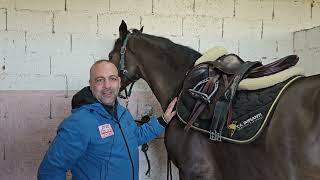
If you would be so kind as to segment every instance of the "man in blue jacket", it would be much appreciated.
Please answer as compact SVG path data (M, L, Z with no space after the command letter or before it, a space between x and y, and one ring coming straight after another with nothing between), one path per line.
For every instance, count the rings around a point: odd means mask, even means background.
M58 128L57 134L45 155L38 170L38 179L43 180L66 180L66 170L71 170L73 179L82 180L138 180L139 160L138 146L148 142L162 134L166 125L176 113L173 109L176 102L176 97L170 104L162 117L157 119L153 117L148 123L138 127L129 111L118 103L116 99L119 92L121 79L118 75L118 71L114 64L106 60L99 60L90 68L90 87L84 88L73 97L73 109L72 114L61 123Z

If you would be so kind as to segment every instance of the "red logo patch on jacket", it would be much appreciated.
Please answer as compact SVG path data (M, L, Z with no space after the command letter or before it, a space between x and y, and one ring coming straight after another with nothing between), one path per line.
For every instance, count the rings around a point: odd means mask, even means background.
M110 124L102 124L104 125L100 125L99 128L98 126L101 138L106 138L110 136L114 135L113 129L112 128Z

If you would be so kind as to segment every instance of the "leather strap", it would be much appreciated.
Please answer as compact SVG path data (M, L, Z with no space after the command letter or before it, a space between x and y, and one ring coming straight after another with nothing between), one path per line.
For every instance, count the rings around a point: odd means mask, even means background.
M249 70L255 66L259 65L261 63L259 62L246 62L241 65L241 66L238 71L235 75L234 79L231 82L230 87L227 88L223 96L220 98L215 107L213 118L210 127L210 134L214 134L214 137L210 137L210 139L215 140L221 141L221 138L222 130L227 120L228 113L234 97L238 86L240 82L244 77Z
M192 125L203 110L207 104L203 101L199 100L197 100L191 114L190 114L189 118L188 123L185 127L184 130L187 131L191 128ZM209 80L204 87L202 92L205 93L211 92L213 89L214 85L213 78L210 78Z
M188 123L187 124L184 129L185 131L189 131L189 130L200 114L208 104L204 101L202 101L198 99L195 104L193 109L189 117ZM202 91L204 93L209 94L213 91L216 81L218 81L220 77L220 75L218 74L214 75L214 71L212 68L208 67L208 76L210 77L208 81L205 85ZM215 104L215 102L212 103Z

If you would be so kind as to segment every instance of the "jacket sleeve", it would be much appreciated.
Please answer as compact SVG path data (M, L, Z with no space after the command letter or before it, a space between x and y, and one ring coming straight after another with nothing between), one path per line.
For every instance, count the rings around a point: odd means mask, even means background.
M152 140L160 136L164 131L165 129L166 128L161 125L156 117L152 117L149 122L146 123L142 125L137 127L136 131L136 135L138 140L138 144L139 146Z
M70 169L73 165L78 157L81 156L87 147L88 141L88 137L86 137L80 133L79 126L78 122L74 119L70 118L65 120L59 127L56 136L45 155L39 167L37 177L40 180L66 180L66 171Z

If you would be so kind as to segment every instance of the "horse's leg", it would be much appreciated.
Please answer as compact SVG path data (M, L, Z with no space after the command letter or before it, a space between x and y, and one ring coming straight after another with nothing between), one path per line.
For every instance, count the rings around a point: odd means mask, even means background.
M169 156L172 160L179 170L179 175L181 180L195 180L193 179L202 180L218 180L222 179L220 173L217 169L216 163L213 154L211 150L213 144L209 142L208 137L200 133L193 130L189 130L189 132L185 132L183 129L184 126L177 119L173 119L170 124L166 132L166 146Z
M273 165L275 174L277 177L272 179L290 179L294 180L301 179L309 180L320 179L320 111L320 85L312 86L312 84L305 84L306 81L300 83L294 84L283 94L274 113L273 117L268 129L267 137L267 149L270 153L270 157L274 163Z

